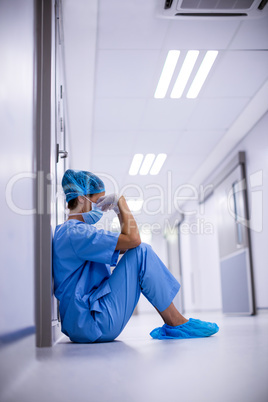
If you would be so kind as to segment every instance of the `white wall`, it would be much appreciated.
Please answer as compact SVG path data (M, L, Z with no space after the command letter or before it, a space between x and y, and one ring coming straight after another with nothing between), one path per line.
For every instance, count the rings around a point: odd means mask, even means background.
M268 204L268 137L267 133L268 121L268 114L266 114L231 152L226 159L219 164L214 170L213 175L217 175L230 160L240 151L246 151L249 204L250 216L252 219L251 225L258 230L251 229L252 250L254 277L255 281L256 303L256 308L268 308L268 294L267 290L268 278L268 249L267 245L268 233L268 212L266 207ZM221 309L220 269L219 264L218 244L217 237L217 222L213 195L205 204L205 211L204 215L197 214L192 221L187 219L186 222L190 225L198 219L204 219L208 222L211 222L214 230L212 234L184 234L181 239L183 278L184 301L186 310L202 310ZM252 174L261 171L262 177L262 184L252 187L250 184L250 178ZM252 207L252 200L254 200L254 207ZM200 206L196 208L200 211ZM261 222L262 228L259 227Z
M267 112L243 140L238 144L226 159L226 162L232 159L238 151L245 151L247 160L247 173L248 183L249 205L250 214L253 218L252 224L257 224L260 217L262 222L262 227L261 231L251 230L252 251L256 296L256 308L268 308L268 294L267 290L268 278L268 249L267 245L268 233L268 212L267 208L268 202L268 136L267 132L268 122L268 114ZM262 185L256 186L250 186L250 176L259 171L262 171ZM257 191L262 192L262 206L258 197ZM220 165L215 172L220 171L221 167ZM254 206L252 211L252 201L254 198Z
M200 280L199 284L200 288L200 310L209 310L213 309L222 310L221 287L219 252L219 248L217 228L217 222L216 205L214 197L210 197L202 207L204 207L204 214L200 213L198 217L200 221L199 220L202 234L198 237L198 257Z
M221 310L222 306L221 295L220 275L219 254L217 231L217 218L215 209L214 198L210 197L205 204L201 205L196 204L196 214L192 216L186 216L185 220L180 228L181 236L182 269L183 273L183 287L184 305L186 310Z
M8 184L15 175L33 172L33 25L34 17L33 0L1 0L0 5L0 77L1 81L0 90L0 114L1 136L0 159L1 163L0 176L0 182L1 232L0 236L1 254L0 279L0 330L1 334L34 325L34 260L33 231L34 227L33 216L22 215L12 211L5 198L5 192ZM22 179L15 184L11 195L14 202L21 209L33 209L33 181L29 179Z

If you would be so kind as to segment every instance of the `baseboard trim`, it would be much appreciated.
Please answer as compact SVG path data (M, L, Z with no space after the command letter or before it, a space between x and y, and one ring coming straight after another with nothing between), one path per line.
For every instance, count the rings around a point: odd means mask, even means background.
M0 335L0 347L7 344L17 341L25 337L30 335L35 334L36 329L35 326L31 326L24 328L14 331Z

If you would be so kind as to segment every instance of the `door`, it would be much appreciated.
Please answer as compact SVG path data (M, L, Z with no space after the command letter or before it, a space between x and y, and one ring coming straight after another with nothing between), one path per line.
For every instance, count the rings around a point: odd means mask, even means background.
M218 228L218 235L220 259L220 269L221 283L223 312L227 314L255 314L253 291L253 281L249 232L247 221L247 195L245 175L243 166L240 163L218 186L215 191L215 195L217 204Z
M59 182L65 169L65 158L67 154L65 150L64 101L64 90L62 76L58 71L63 70L59 65L59 35L58 0L35 0L35 62L36 66L35 77L36 94L35 109L36 144L36 167L37 173L36 196L37 213L35 217L35 302L36 346L43 347L52 346L61 334L57 301L54 296L52 268L52 243L53 235L56 225L63 222L64 210L64 199L57 197Z
M52 226L52 237L54 232L56 225L62 224L65 220L65 199L63 196L61 185L61 180L66 169L66 160L68 153L66 150L65 113L65 108L64 99L65 95L64 90L64 80L63 47L62 16L61 0L54 0L53 14L55 46L54 59L52 63L55 72L52 83L55 91L54 95L54 134L52 129L53 142L52 149L54 149L54 155L52 154L52 162L54 189L53 188L54 206L55 210L53 223ZM61 334L60 329L60 322L59 303L54 294L53 276L52 279L52 290L51 294L52 316L52 339L54 344Z

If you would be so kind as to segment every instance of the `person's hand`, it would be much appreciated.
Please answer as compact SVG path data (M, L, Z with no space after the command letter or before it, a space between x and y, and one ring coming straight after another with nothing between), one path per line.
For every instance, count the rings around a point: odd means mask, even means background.
M100 197L97 201L96 203L98 208L99 208L104 212L106 212L110 210L114 210L117 214L119 214L118 201L119 198L117 194L108 194L110 195Z

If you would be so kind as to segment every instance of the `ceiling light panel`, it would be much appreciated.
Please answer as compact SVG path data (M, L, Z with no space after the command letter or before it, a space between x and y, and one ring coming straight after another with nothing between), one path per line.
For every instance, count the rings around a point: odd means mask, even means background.
M159 153L156 158L154 154L147 154L146 153L145 158L143 154L135 154L132 161L131 166L129 170L129 175L133 176L138 174L143 175L147 175L150 171L150 175L158 175L167 157L167 154L163 153Z
M161 153L162 154L158 154L151 168L150 173L151 175L155 175L159 174L160 171L167 157L167 154Z
M179 58L180 52L179 50L170 50L168 53L162 72L156 89L154 97L158 99L164 98L165 97L171 80L175 69Z
M132 161L129 171L129 175L131 175L133 176L138 174L141 164L143 160L144 155L142 154L135 154Z
M191 50L189 51L188 51L176 81L170 96L172 98L176 98L176 99L181 97L188 81L193 69L199 54L199 51L195 50Z
M187 94L187 98L189 98L193 99L197 97L209 73L215 61L218 54L218 51L207 51L207 52L193 81L189 90Z
M142 175L147 175L149 172L153 163L155 158L155 154L146 154L145 158L144 159L141 167L140 170L139 174Z

